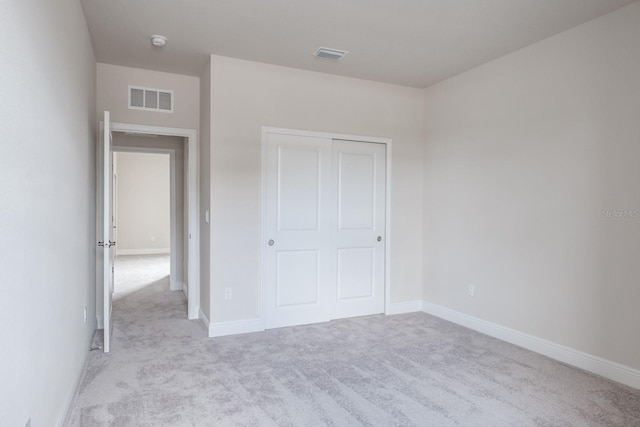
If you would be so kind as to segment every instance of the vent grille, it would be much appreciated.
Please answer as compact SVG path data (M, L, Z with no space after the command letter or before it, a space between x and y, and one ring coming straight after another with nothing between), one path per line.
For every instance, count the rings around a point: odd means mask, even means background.
M319 47L314 53L314 56L327 59L338 60L342 58L350 52L347 51L323 47Z
M129 86L129 109L134 109L150 111L172 113L173 111L173 101L174 97L173 91L160 89L149 88L134 86Z

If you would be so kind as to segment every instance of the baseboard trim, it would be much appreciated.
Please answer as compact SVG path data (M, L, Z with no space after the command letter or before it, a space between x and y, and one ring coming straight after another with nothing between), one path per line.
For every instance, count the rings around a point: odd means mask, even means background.
M199 317L202 322L204 325L207 331L208 336L210 336L210 322L208 318L202 310L201 306L200 308L199 306Z
M224 322L219 322L209 323L209 337L217 337L256 332L260 332L265 330L261 319L246 319L248 320L243 320Z
M166 254L170 254L170 248L149 248L147 249L117 249L117 255L145 255Z
M176 286L170 287L170 291L183 291L184 287L184 284L181 282L177 281L175 285Z
M543 355L634 388L640 389L640 370L636 369L549 341L469 315L435 304L423 300L422 307L424 312L457 324Z
M77 375L74 383L70 391L65 400L62 413L59 417L56 423L56 427L61 427L67 425L72 410L72 406L75 402L79 394L80 388L81 383L86 373L87 366L89 359L89 351L87 351L84 357L84 361L82 367L80 371Z
M387 315L392 315L410 313L422 311L422 300L415 300L411 301L396 303L392 303L386 308L385 313Z

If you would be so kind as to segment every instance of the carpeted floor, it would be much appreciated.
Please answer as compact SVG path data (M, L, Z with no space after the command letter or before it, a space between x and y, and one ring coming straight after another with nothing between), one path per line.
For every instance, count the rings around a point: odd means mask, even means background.
M141 273L143 264L163 264L153 257L126 257L120 273L131 285L114 304L114 340L111 354L91 351L78 397L69 418L69 426L408 426L640 426L640 392L564 365L544 357L422 313L391 316L376 315L307 326L284 328L259 333L208 339L200 322L186 320L186 301L182 293L168 291L168 276L157 280L152 272ZM133 284L145 274L152 282Z

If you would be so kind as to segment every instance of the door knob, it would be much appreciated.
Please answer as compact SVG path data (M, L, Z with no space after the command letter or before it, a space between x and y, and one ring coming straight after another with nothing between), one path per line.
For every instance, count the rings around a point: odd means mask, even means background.
M116 243L115 241L110 241L109 239L108 246L109 248L117 244Z
M382 239L382 237L380 236L379 237L378 235L377 240L379 243Z
M100 247L104 247L105 246L103 241L98 241L97 245Z
M273 246L275 242L274 243L274 239L273 241L272 239L268 241L268 245L271 246Z

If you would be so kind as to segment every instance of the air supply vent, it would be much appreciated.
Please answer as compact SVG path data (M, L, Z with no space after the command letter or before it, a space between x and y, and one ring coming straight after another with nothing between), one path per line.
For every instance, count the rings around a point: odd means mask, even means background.
M172 113L173 111L173 102L174 96L173 91L161 89L148 88L135 86L129 86L129 109L133 109L150 111Z
M319 47L314 53L314 56L327 59L338 60L342 58L350 52L341 50L323 47Z

